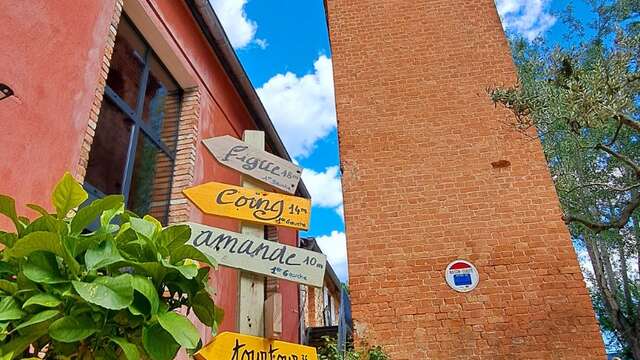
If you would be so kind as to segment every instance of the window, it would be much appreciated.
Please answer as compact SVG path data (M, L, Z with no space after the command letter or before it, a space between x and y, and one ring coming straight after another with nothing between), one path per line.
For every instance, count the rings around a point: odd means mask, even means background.
M178 129L179 107L182 90L125 15L119 24L102 104L88 161L84 186L95 200L109 194L124 194L128 209L141 215L150 214L166 224L167 219Z

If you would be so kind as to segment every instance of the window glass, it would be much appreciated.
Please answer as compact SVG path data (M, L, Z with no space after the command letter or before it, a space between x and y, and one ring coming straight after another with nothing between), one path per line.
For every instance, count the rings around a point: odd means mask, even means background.
M153 135L161 137L170 149L175 149L175 134L177 130L177 123L179 107L179 100L180 90L169 74L153 55L149 60L150 71L144 98L142 119L149 127Z
M146 50L146 46L129 23L129 22L123 19L119 24L113 53L110 68L107 79L107 85L120 97L128 104L131 110L135 111L140 89L140 83L144 67L144 59Z
M89 156L85 186L96 198L109 194L121 193L125 195L128 209L140 215L150 214L166 224L178 129L181 89L159 61L156 56L124 15L119 24L110 70L108 74L105 94ZM141 82L143 74L148 74L147 81Z
M85 181L104 194L115 194L122 193L122 183L127 160L128 152L132 129L132 125L129 121L125 121L125 114L116 107L113 103L105 98L101 107L100 114L91 148L86 172Z
M144 135L140 133L137 146L130 192L128 199L128 208L132 211L140 215L149 214L157 218L162 222L166 221L166 210L169 200L173 160L158 148Z

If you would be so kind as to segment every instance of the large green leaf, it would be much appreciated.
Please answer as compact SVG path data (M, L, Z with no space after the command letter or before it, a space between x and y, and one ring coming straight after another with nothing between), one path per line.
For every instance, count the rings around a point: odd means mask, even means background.
M13 233L9 233L1 231L0 232L0 244L2 244L10 248L13 246L17 239L17 235Z
M45 209L38 205L34 204L27 204L26 206L39 213L41 217L35 220L28 226L27 230L32 227L37 226L33 223L39 222L42 226L46 227L46 231L59 232L62 227L67 225L62 221L57 219L53 216Z
M77 182L67 171L55 187L52 197L52 202L56 210L58 218L61 219L65 217L69 211L79 206L88 198L88 194L78 182Z
M63 302L59 299L53 295L44 293L40 293L33 296L28 299L23 303L22 308L25 309L30 306L41 306L49 308L57 307Z
M28 262L23 265L23 273L25 277L32 281L36 283L53 284L57 284L67 282L68 280L62 277L57 268L49 267L41 263Z
M20 257L27 256L36 251L46 251L60 256L65 258L65 254L58 234L53 232L38 231L29 234L22 238L16 241L13 247L7 250L8 255L14 257Z
M15 206L15 200L8 196L4 195L0 195L0 213L8 217L12 221L18 232L20 232L24 229L24 225L19 221Z
M198 272L198 268L197 265L193 264L177 265L173 265L168 261L164 259L161 260L162 265L166 268L177 270L183 276L188 279L192 279L196 276Z
M49 332L50 337L61 342L74 342L82 340L90 336L100 329L98 327L89 316L66 316L57 320L50 325Z
M12 353L18 356L34 342L47 333L48 329L48 323L44 322L37 324L24 331L18 336L13 339L7 343L0 344L0 354L10 354Z
M133 302L133 295L132 276L128 274L124 274L116 277L103 276L96 278L93 282L89 283L78 281L73 281L73 286L77 293L84 299L89 302L103 307L109 309L115 310L127 308Z
M152 360L173 360L178 351L181 346L174 339L171 334L166 331L157 323L150 325L146 325L143 329L143 337L142 339L144 348Z
M198 331L191 321L185 317L174 312L164 312L158 314L158 321L162 328L171 334L172 337L182 346L189 348L195 348L200 340Z
M143 295L148 301L150 306L151 314L155 314L158 312L159 304L160 300L156 289L154 285L148 278L136 275L132 277L132 284L135 291Z
M167 273L167 269L161 264L157 262L145 262L141 263L133 262L128 263L135 268L139 270L152 277L154 283L161 283Z
M88 270L99 269L124 260L117 249L112 240L108 239L94 249L90 249L86 251L85 256L85 264Z
M205 254L198 249L190 245L186 244L187 245L181 245L174 248L170 252L171 263L177 263L185 259L189 259L199 261L208 265L214 268L217 268L217 261L213 258Z
M213 300L206 290L202 290L197 293L190 299L190 303L196 315L201 322L206 325L210 327L214 326L216 322L215 305Z
M30 326L39 323L49 320L59 315L61 311L55 310L45 310L34 315L28 320L22 323L15 327L13 331L16 331Z
M8 280L0 279L0 291L2 291L10 295L14 295L18 291L18 287L16 283Z
M191 235L191 228L187 225L182 224L178 225L173 225L169 226L162 230L159 237L159 241L162 247L168 248L170 254L173 249L186 243L189 239Z
M136 345L129 342L124 338L115 337L108 338L118 345L122 349L125 356L128 360L137 360L141 358Z
M8 297L3 297L0 301L0 322L4 322L4 321L21 319L25 314L20 307L14 298L10 296L6 296Z
M124 203L124 199L123 195L109 195L101 199L95 200L93 203L78 210L77 214L74 216L70 226L72 234L79 234L88 226L96 220L96 218L104 212L110 210L118 209L122 207Z
M146 220L132 217L130 219L131 228L137 233L142 235L148 239L152 240L156 231L156 227L155 224Z

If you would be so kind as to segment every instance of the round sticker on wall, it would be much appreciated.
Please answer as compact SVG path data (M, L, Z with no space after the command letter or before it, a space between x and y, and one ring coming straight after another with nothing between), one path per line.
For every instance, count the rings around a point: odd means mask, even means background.
M454 290L460 292L468 292L474 289L479 284L479 277L478 272L474 265L464 260L455 260L448 265L445 272L446 283Z

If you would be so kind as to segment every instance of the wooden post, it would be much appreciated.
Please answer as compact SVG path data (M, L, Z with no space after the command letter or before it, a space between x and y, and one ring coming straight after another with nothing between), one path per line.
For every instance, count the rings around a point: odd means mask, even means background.
M243 271L240 275L238 297L238 328L240 333L255 336L265 336L272 339L280 339L282 332L282 298L280 293L272 294L265 302L265 276ZM260 131L246 130L243 135L244 142L251 146L263 150L265 143L264 132ZM261 238L265 237L265 226L242 221L240 233ZM247 176L242 176L242 187L247 188L262 189L261 184Z
M260 336L264 336L264 312L265 280L264 276L242 271L240 273L238 297L238 329L240 333L247 335ZM259 149L264 149L265 142L264 133L260 131L246 130L243 135L243 140L248 144ZM246 222L241 222L241 233L261 238L264 238L264 226ZM242 176L242 187L260 189L262 188L258 182L251 179L247 176Z

